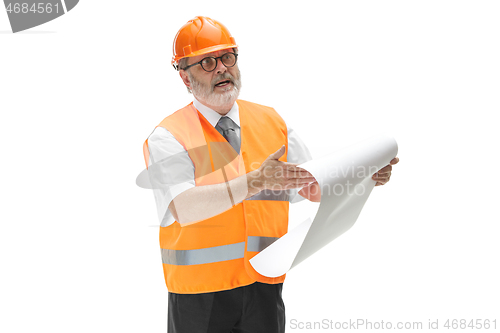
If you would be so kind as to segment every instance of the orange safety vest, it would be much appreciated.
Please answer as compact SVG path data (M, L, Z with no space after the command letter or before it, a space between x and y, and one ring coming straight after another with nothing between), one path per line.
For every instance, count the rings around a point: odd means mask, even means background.
M265 190L235 205L230 209L216 216L190 225L182 226L177 222L165 227L160 227L160 243L165 279L168 290L173 293L189 294L221 291L251 284L257 281L272 284L284 282L285 275L275 278L266 277L256 272L248 261L250 259L287 232L289 203L287 192L283 190ZM196 109L192 103L165 118L158 126L166 128L183 145L194 165L196 186L208 185L225 182L257 169L268 156L284 144L286 148L286 153L279 159L286 162L286 154L288 150L287 127L282 118L272 108L241 100L237 100L239 108L241 141L241 152L238 156L224 138ZM146 139L144 147L146 166L149 162L149 152Z

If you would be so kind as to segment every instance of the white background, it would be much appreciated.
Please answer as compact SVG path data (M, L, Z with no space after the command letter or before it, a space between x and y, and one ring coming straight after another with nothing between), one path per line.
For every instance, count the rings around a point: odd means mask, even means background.
M99 1L83 0L69 13L53 21L22 33L12 34L6 12L0 9L0 58L1 220L0 331L8 332L166 332L167 298L160 258L156 210L152 192L135 186L135 177L144 167L141 144L164 117L192 101L170 63L173 38L179 28L196 15L207 15L227 25L239 45L239 61L243 83L241 98L274 107L300 135L315 157L381 132L391 135L398 141L400 162L394 169L390 183L374 190L354 228L289 273L284 288L288 332L295 332L290 321L344 321L364 319L374 322L422 321L426 329L428 320L465 319L496 319L500 331L498 172L500 60L500 2L494 1L260 1L244 2ZM314 203L299 203L290 211L293 220L315 212Z

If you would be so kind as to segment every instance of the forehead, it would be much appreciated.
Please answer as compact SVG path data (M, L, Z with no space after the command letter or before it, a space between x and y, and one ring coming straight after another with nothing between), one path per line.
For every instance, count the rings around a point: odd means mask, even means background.
M226 53L230 52L234 52L233 49L225 49L223 50L222 50L205 54L193 57L190 57L188 61L188 64L192 64L197 62L207 57L218 57Z

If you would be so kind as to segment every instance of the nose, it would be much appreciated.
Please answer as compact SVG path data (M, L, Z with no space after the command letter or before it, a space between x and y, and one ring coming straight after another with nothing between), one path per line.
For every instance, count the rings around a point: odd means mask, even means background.
M223 64L221 59L217 59L217 66L215 70L216 74L222 74L226 72L227 71L227 67Z

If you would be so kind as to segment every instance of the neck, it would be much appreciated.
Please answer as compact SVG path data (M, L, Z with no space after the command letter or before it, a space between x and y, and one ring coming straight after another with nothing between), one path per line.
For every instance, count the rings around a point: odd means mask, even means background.
M231 110L235 102L236 101L233 101L229 103L221 105L212 105L203 100L201 100L197 97L195 96L200 103L211 109L224 116L225 115Z

